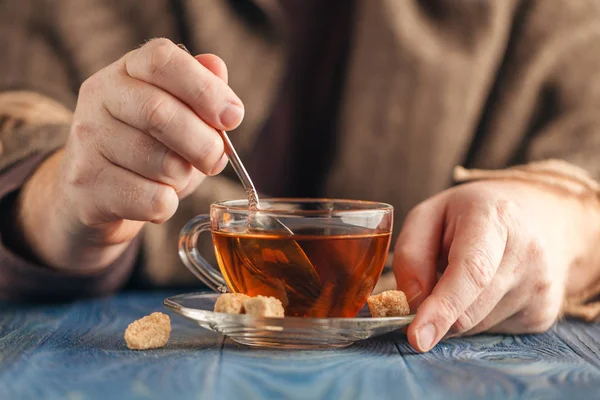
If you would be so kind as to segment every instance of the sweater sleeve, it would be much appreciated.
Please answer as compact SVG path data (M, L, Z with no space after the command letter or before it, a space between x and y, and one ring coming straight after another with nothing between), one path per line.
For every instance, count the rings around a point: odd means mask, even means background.
M35 263L18 255L7 243L13 242L17 233L3 228L0 232L0 299L6 300L37 299L66 299L78 297L94 296L111 292L124 285L130 275L136 262L140 246L139 239L133 241L126 251L111 265L98 271L92 272L79 273L74 269L68 271L56 270ZM36 154L14 165L9 169L0 174L0 214L4 225L15 194L27 178L45 158L44 154Z
M64 145L68 136L78 83L74 81L74 75L67 56L61 50L60 43L53 31L52 22L42 16L52 14L43 12L40 8L52 6L51 2L24 0L15 2L0 2L0 53L2 57L0 64L0 214L2 229L0 233L0 299L70 298L102 294L116 290L127 282L139 254L140 240L134 240L121 257L108 267L95 272L78 273L75 268L69 271L56 270L36 263L21 256L18 233L10 223L10 217L14 200L23 184L47 156Z
M587 0L575 2L551 2L536 0L522 3L516 12L510 40L498 75L484 111L485 118L480 126L476 143L472 149L465 169L459 168L455 171L455 178L459 181L478 179L517 179L531 181L561 189L563 193L570 193L589 213L587 230L599 232L583 245L590 250L578 262L583 269L598 279L580 293L566 295L564 311L566 315L591 320L600 319L600 249L600 174L600 70L600 8L596 2ZM572 269L574 275L582 272Z

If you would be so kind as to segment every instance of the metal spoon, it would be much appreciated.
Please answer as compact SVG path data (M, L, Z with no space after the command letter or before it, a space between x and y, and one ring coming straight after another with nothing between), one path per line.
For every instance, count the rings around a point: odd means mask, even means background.
M247 194L248 200L248 210L259 211L259 199L257 191L249 175L225 131L219 131L218 132L224 142L224 146L225 152L233 168L241 182ZM264 221L260 224L264 227L262 228L271 230L273 228L284 231L293 236L293 232L276 218L272 218L269 218L270 221ZM256 218L262 220L265 218Z
M322 290L322 285L315 268L312 263L296 240L280 241L262 241L258 239L238 238L236 241L241 260L254 260L243 264L247 269L252 271L254 276L261 280L265 290L275 294L287 306L286 301L290 300L297 304L312 304L319 296ZM224 142L224 148L234 170L241 181L247 193L249 210L256 211L248 216L248 231L274 233L286 236L293 236L292 230L275 217L259 213L260 205L258 194L252 181L241 161L227 134L223 131L218 131ZM275 246L275 250L282 251L285 256L285 260L280 260L274 265L265 258L265 243L270 247ZM291 283L289 277L293 277Z

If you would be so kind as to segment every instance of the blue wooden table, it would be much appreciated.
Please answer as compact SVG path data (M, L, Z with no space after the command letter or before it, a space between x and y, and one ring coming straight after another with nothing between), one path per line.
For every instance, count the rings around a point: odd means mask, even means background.
M165 348L151 351L130 351L125 346L122 333L131 321L157 310L166 312L161 301L173 293L155 292L131 292L108 298L50 305L0 305L0 399L257 399L264 398L287 399L338 398L351 399L437 399L580 398L587 399L600 398L600 324L588 324L572 321L561 322L547 334L520 336L484 336L446 341L424 356L413 352L401 333L362 342L345 349L313 351L277 351L250 349L205 330L170 312L173 325L171 340Z

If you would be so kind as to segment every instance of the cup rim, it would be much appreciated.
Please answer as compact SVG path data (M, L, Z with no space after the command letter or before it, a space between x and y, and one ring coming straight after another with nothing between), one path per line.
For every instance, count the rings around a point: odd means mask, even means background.
M365 206L365 208L329 210L328 209L318 210L295 210L276 208L271 208L264 210L259 210L254 212L260 212L287 215L303 215L352 213L379 212L393 211L394 207L390 204L382 202L366 200L359 200L336 198L313 198L291 197L265 197L260 200L279 203L322 203L329 202L348 205L355 204ZM248 199L233 199L229 200L218 201L211 204L211 209L216 209L228 211L242 211L249 212L247 205Z

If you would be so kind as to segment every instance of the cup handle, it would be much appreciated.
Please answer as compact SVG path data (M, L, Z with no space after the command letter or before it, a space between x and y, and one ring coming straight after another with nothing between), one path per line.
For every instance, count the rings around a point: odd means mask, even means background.
M198 252L197 245L198 238L201 233L210 232L211 226L210 217L207 213L195 217L185 224L180 234L179 238L178 249L179 255L185 266L199 279L216 292L224 293L229 291L226 283L220 271L204 259Z

